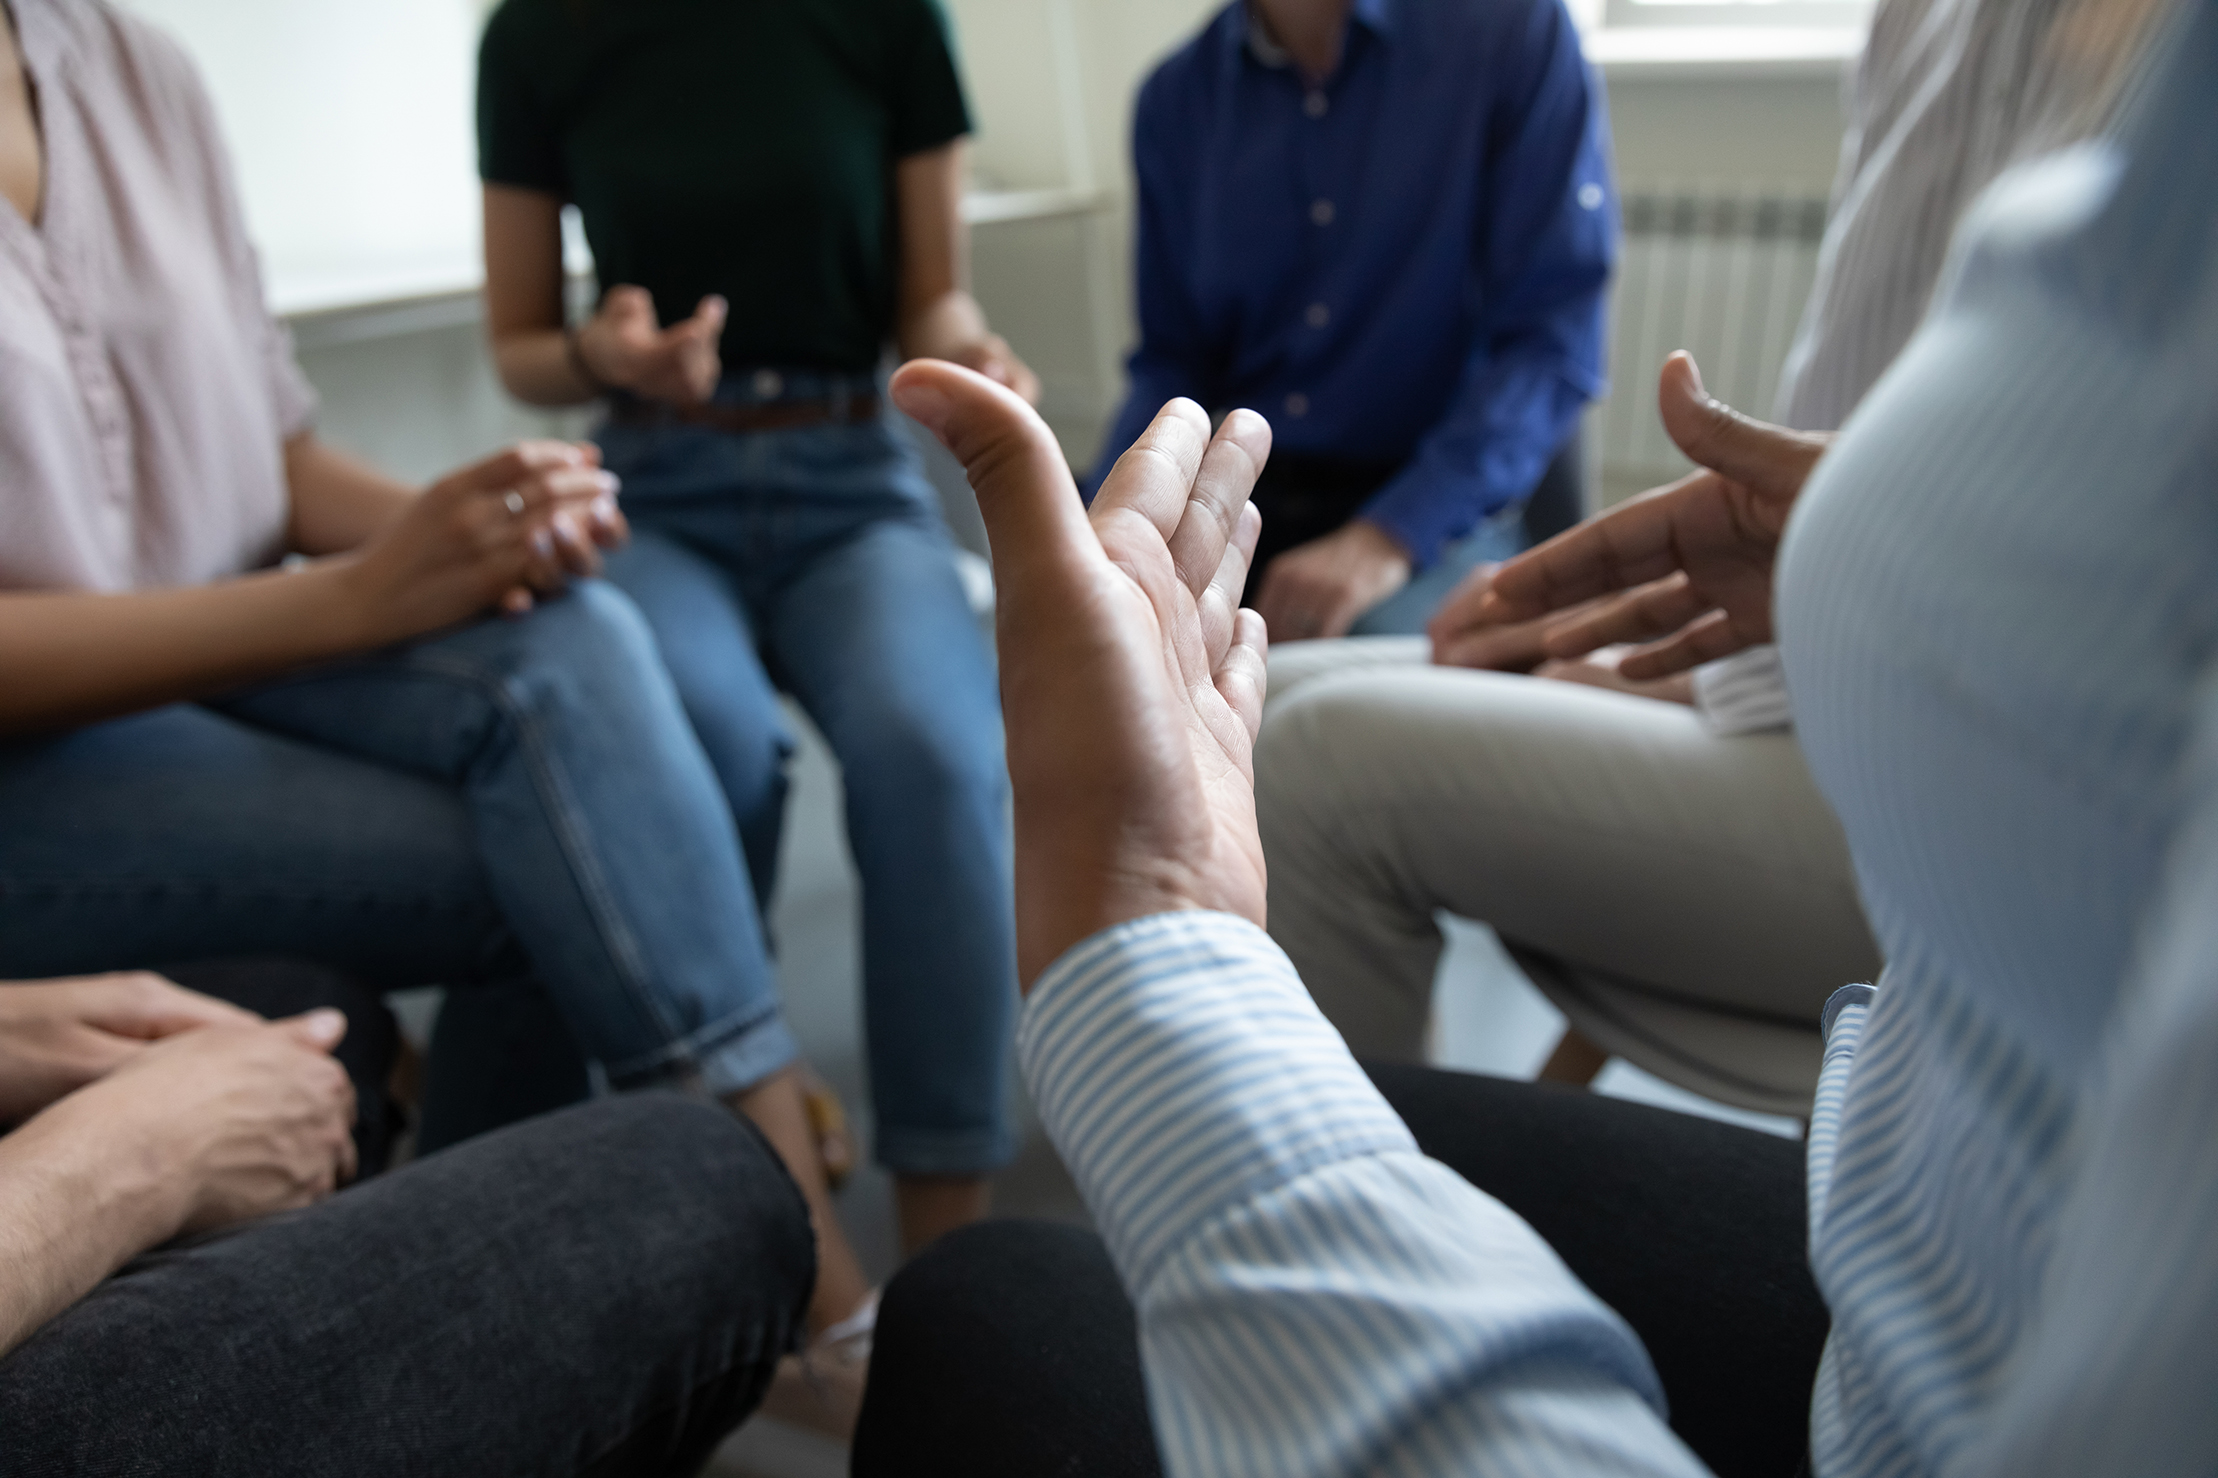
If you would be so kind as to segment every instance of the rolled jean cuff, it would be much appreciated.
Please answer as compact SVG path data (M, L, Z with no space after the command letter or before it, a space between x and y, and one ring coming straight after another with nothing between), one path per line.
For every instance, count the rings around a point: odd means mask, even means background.
M1000 1169L1015 1158L1017 1146L1011 1129L1004 1124L973 1130L908 1129L880 1124L875 1135L875 1158L882 1167L896 1174L961 1176L980 1175Z
M622 1091L672 1087L720 1098L752 1088L800 1059L800 1048L775 1005L771 1009L718 1022L647 1057L620 1064L604 1064L610 1086Z

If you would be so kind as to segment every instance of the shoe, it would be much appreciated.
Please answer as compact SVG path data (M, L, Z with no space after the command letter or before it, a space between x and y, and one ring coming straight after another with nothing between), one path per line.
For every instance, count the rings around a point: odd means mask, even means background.
M874 1290L854 1314L823 1331L801 1353L782 1358L760 1409L765 1416L834 1438L843 1443L851 1442L867 1385L879 1296Z

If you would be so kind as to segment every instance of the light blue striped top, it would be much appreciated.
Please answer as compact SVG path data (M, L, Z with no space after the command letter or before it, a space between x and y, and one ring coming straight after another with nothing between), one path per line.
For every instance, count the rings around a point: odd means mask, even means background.
M2218 547L2218 0L2191 0L2115 137L2009 177L1974 213L1939 315L1859 412L1802 501L1780 571L1782 642L1814 770L1843 817L1890 966L1877 994L1837 1010L1808 1144L1813 1260L1835 1319L1813 1409L1813 1453L1824 1476L2206 1474L2218 1470ZM1416 1151L1261 931L1221 915L1181 913L1131 923L1081 943L1041 978L1021 1030L1026 1075L1138 1307L1154 1421L1173 1475L1692 1473L1638 1342L1511 1212Z

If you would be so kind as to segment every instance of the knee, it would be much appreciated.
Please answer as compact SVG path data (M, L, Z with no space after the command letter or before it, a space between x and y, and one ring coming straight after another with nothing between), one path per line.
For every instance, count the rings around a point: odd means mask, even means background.
M760 1133L726 1110L668 1092L622 1094L542 1117L505 1133L539 1137L539 1153L529 1159L560 1174L563 1188L539 1209L545 1222L580 1225L602 1247L626 1246L655 1289L668 1291L658 1302L671 1310L784 1311L796 1328L815 1280L815 1240L801 1192Z
M491 658L495 675L509 700L531 714L589 708L607 716L649 711L678 714L676 695L650 626L629 596L604 580L578 582L567 594L539 605L524 619L500 623L503 633Z
M863 726L863 738L844 747L841 757L852 795L881 797L907 807L922 807L942 815L973 810L998 815L1010 790L1000 726L989 715L895 712Z

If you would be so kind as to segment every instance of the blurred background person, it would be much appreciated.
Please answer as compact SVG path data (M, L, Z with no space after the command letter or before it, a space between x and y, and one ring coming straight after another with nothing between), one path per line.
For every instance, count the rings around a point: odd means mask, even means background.
M893 1171L903 1244L910 1251L986 1212L988 1175L1014 1152L1005 1080L1013 985L1006 781L993 670L932 490L883 397L878 366L888 350L969 364L1036 400L1038 382L986 323L967 286L962 140L971 127L941 13L931 0L812 0L766 7L509 0L490 20L481 48L478 99L489 333L502 380L520 399L547 406L606 400L600 448L624 483L633 537L606 572L644 611L742 835L758 908L773 885L791 747L777 695L792 692L841 761L849 844L862 880L863 980L876 1158ZM575 203L605 291L591 318L566 326L560 212ZM812 1356L851 1403L870 1312L858 1288L840 1337ZM745 967L767 990L773 967L765 950Z
M1576 432L1584 406L1602 390L1605 292L1617 246L1605 103L1560 0L1478 6L1447 0L1234 0L1145 82L1133 120L1140 342L1129 362L1129 388L1094 471L1096 485L1167 400L1183 395L1215 411L1245 405L1270 417L1277 441L1255 498L1265 523L1248 593L1276 641L1417 630L1471 564L1506 551L1498 539L1463 540L1483 519L1526 500L1549 471L1549 533L1577 519L1583 502Z

